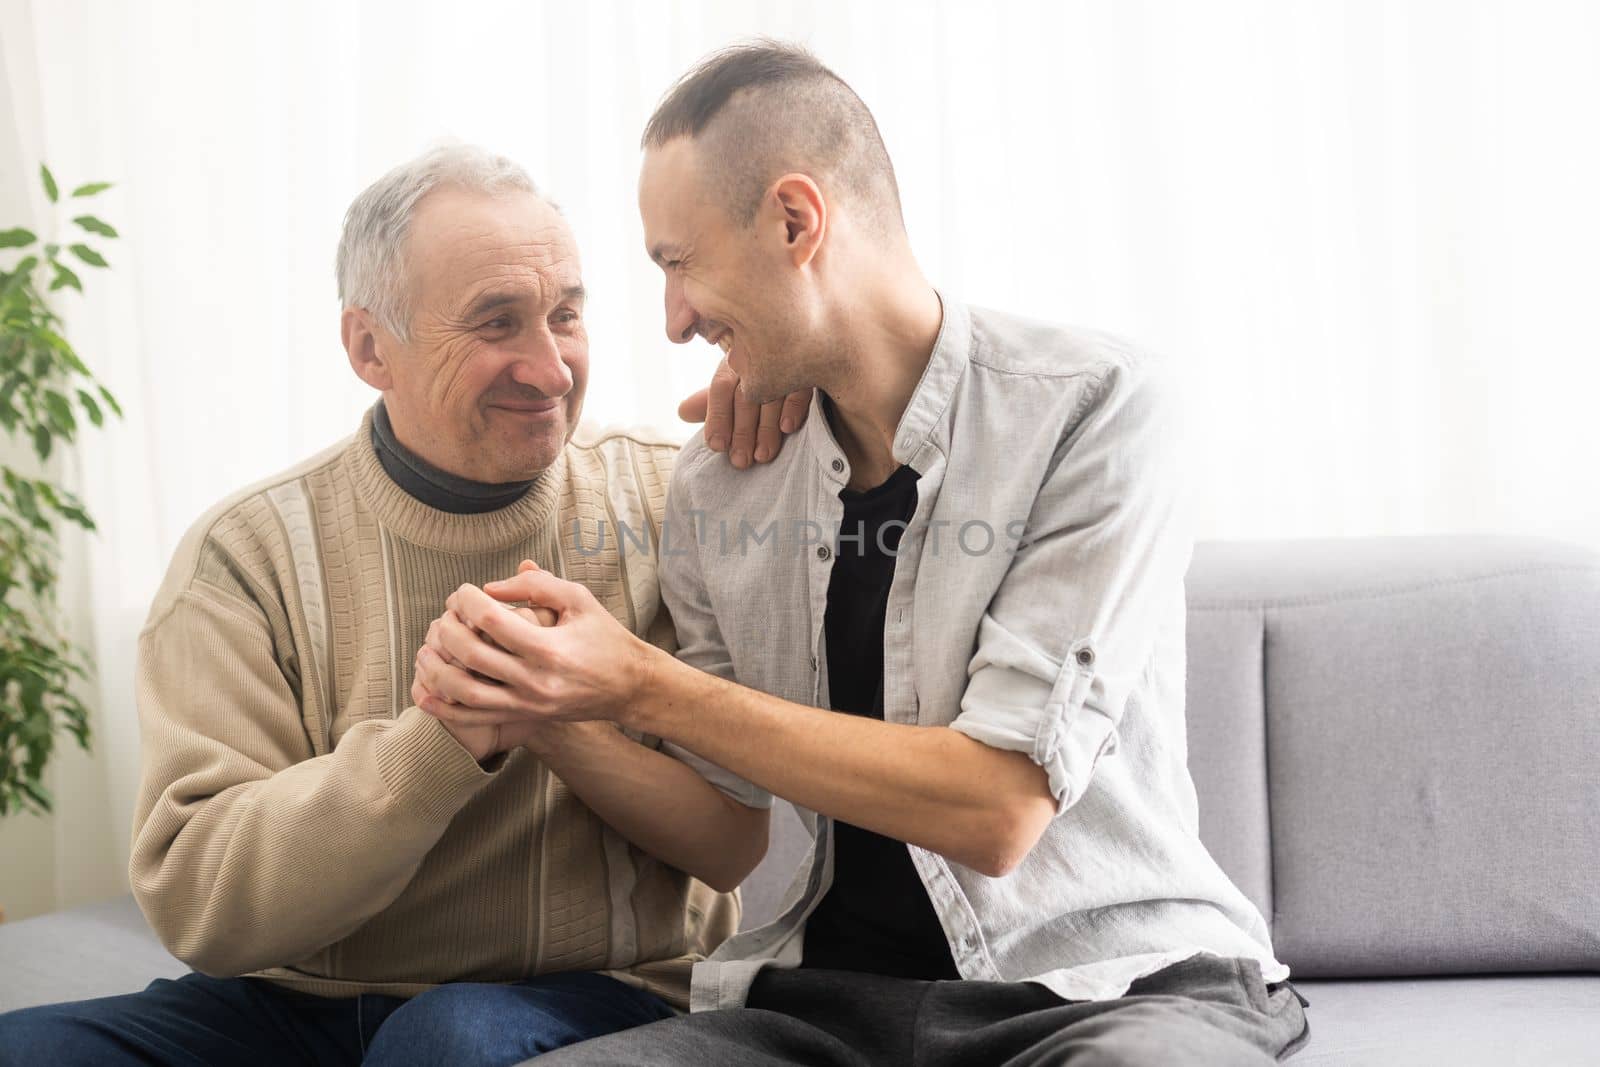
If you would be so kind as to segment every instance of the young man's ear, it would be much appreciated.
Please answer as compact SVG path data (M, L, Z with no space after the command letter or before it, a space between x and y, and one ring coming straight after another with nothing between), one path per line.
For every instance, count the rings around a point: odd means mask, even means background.
M346 307L341 315L341 336L351 367L362 380L379 391L388 391L393 385L392 374L384 353L380 350L376 324L364 308Z
M825 237L828 224L828 209L819 187L808 174L790 173L778 179L767 202L781 218L787 250L795 266L805 266L815 257Z

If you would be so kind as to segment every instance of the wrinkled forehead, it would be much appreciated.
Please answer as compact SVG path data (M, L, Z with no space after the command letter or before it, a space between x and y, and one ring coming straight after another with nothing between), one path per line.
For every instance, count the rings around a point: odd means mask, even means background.
M581 285L581 269L575 240L563 217L537 195L522 192L489 196L446 187L429 193L418 205L407 242L408 271L412 288L422 307L444 312L458 312L486 287L522 293L527 299L554 304L567 292Z

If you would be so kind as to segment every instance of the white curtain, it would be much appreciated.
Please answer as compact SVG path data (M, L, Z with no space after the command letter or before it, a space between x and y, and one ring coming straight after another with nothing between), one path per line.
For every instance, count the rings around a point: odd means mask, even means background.
M712 350L669 346L661 332L660 279L643 254L634 197L638 132L663 89L699 55L741 37L762 33L806 42L858 90L877 116L896 164L913 241L931 278L975 303L1116 330L1180 358L1194 403L1204 535L1229 538L1496 531L1554 536L1599 546L1600 332L1589 310L1600 287L1600 6L1582 2L1248 0L1046 3L681 2L375 2L257 3L0 0L16 156L0 169L29 176L43 158L65 182L116 181L99 208L124 233L83 298L66 298L73 340L126 404L127 420L83 442L79 477L104 533L80 549L100 672L97 777L62 825L99 827L95 863L71 868L58 831L55 901L65 904L118 891L137 770L131 679L135 633L178 537L215 500L349 433L370 398L340 351L331 263L344 205L390 165L447 136L483 143L519 158L566 211L584 254L592 343L591 419L675 425L674 403L710 374ZM18 202L8 176L6 207L47 219L41 197Z

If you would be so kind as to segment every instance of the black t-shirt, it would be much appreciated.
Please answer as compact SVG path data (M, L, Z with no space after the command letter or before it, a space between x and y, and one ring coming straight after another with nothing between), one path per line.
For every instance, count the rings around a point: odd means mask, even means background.
M943 930L904 843L837 820L834 825L834 883L805 926L803 966L872 973L916 979L958 978ZM841 540L830 577L825 620L829 689L833 710L883 719L883 652L886 605L901 533L915 510L917 471L903 465L879 487L861 492L842 490Z

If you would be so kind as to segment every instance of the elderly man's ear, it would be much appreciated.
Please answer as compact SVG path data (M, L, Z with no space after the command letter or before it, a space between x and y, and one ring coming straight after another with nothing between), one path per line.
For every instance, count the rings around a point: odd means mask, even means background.
M679 417L690 423L705 423L704 436L708 447L714 452L727 452L733 465L742 471L752 463L768 463L778 455L786 436L800 429L807 419L813 392L810 388L797 391L781 400L759 405L743 397L738 376L724 359L719 365L708 388L692 394L679 405Z
M341 336L350 363L357 376L374 388L384 392L392 387L392 373L378 346L378 339L371 317L365 309L348 307L343 310L341 318Z

